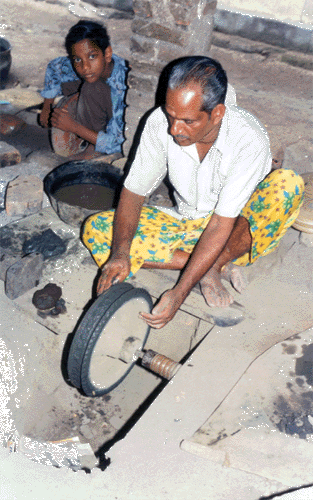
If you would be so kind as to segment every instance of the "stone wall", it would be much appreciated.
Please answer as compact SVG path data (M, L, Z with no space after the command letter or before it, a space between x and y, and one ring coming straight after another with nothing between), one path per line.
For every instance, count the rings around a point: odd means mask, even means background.
M313 7L312 0L278 0L274 2L271 0L251 0L248 2L245 0L219 0L218 5L218 9L225 10L232 12L236 12L245 15L257 16L257 17L279 21L290 24L296 24L300 23L309 24L313 24Z
M130 77L130 84L133 79L145 81L147 89L151 90L155 88L160 71L166 64L172 60L185 55L208 54L210 47L213 28L213 18L217 2L213 0L133 0L134 18L132 24L133 35L130 41L132 71Z

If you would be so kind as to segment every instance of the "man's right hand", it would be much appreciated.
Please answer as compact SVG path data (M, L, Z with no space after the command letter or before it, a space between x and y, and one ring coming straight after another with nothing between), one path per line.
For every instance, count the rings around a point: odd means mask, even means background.
M103 268L97 286L97 294L99 295L111 287L112 283L122 282L127 278L131 270L130 255L131 244L137 228L142 206L146 197L131 192L124 187L122 188L119 203L115 213L113 227L113 238L111 248L111 254L109 259Z
M101 294L110 287L117 282L123 282L127 277L129 275L131 266L129 257L111 257L102 269L102 271L97 284L97 295Z

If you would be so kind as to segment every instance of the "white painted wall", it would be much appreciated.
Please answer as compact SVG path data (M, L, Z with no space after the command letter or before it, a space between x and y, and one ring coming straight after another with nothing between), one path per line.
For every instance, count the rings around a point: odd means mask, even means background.
M292 24L301 25L302 23L307 24L313 24L313 0L276 0L274 3L273 0L219 0L217 7L220 9L228 10L234 12L273 19Z

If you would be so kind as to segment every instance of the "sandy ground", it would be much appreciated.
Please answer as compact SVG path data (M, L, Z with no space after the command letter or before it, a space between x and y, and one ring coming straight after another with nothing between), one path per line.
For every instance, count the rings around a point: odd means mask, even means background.
M276 49L270 48L262 54L253 51L254 42L247 42L250 53L232 51L213 46L210 55L220 60L228 74L230 83L235 86L239 105L256 114L261 121L268 129L274 156L281 149L298 141L312 139L311 131L307 124L309 102L312 98L312 72L278 62ZM82 16L93 17L106 23L110 34L113 48L116 53L128 60L130 59L129 45L131 20L108 18L113 12L109 9L97 9L86 3L77 1L61 4L57 2L42 2L31 0L16 0L10 1L3 0L1 13L0 35L8 39L13 46L12 53L13 60L10 80L11 84L19 82L23 86L39 89L43 87L45 67L52 58L66 54L63 45L64 38L70 26ZM128 136L132 137L139 119L154 103L154 99L143 92L137 98L131 95L132 107ZM277 99L270 98L268 94L276 94ZM125 152L129 151L129 144L125 143Z
M264 55L254 52L246 53L222 49L213 45L211 55L221 61L228 73L230 82L236 89L239 104L259 117L269 132L273 155L280 163L285 157L285 166L296 168L299 173L312 170L313 146L311 123L312 113L312 72L281 63L277 59L275 49ZM106 21L111 37L115 53L129 60L130 56L128 41L131 35L130 20L109 18L113 11L95 9L91 5L80 2L73 3L45 2L30 0L3 0L1 7L0 35L11 41L13 62L8 87L19 85L34 90L43 88L44 72L47 62L54 57L64 54L63 41L68 29L82 16L91 16ZM57 434L63 438L70 432L85 431L85 436L95 450L103 441L103 433L108 439L125 422L125 418L131 414L132 408L121 389L111 400L112 413L99 417L100 412L109 401L104 399L94 402L77 394L75 390L62 390L44 402L41 410L50 408L42 420L36 423L36 433L40 430L42 439L54 439ZM299 235L294 229L283 250L269 261L254 267L251 273L251 280L255 279L257 272L265 276L280 266L289 250L293 248L292 258L287 258L288 273L284 272L277 291L277 297L287 294L290 299L290 292L306 294L312 291L311 247L300 248ZM131 141L139 120L154 103L154 96L139 88L130 88L127 95L125 155L129 150ZM24 154L29 158L49 159L52 167L57 159L51 157L45 131L39 131L42 135L40 141L41 151L33 145L29 148L25 147ZM133 374L134 384L151 392L158 381L152 376L148 380L139 371ZM271 309L271 282L266 287L267 307ZM253 299L248 292L244 298L253 315ZM310 322L300 322L304 329L310 327ZM89 267L90 277L94 272L94 267ZM290 324L293 312L290 308ZM141 394L132 404L140 400ZM292 327L297 330L297 322ZM55 361L52 355L50 363ZM125 408L124 414L119 410ZM277 300L275 306L281 303ZM282 310L285 305L282 300Z

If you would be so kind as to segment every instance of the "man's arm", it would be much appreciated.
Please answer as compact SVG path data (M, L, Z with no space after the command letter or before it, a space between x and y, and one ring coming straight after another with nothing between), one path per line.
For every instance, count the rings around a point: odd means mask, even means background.
M148 324L155 328L161 328L171 320L192 289L213 265L223 250L229 238L237 218L222 217L214 213L208 225L202 234L195 248L181 277L174 288L165 292L158 303L153 309L151 314L143 313L141 314Z
M123 187L118 206L116 210L113 225L113 237L110 258L104 266L97 285L97 293L100 294L110 287L115 279L121 282L125 280L130 271L130 259L129 254L132 241L136 231L145 197L136 194Z

